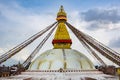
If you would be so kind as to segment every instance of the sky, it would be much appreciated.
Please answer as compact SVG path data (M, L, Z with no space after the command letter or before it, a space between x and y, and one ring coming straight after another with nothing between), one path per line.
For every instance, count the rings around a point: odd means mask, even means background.
M67 14L68 22L78 29L91 36L116 51L120 53L120 4L120 0L0 0L0 55L1 55L27 39L34 34L40 31L56 21L56 15L58 11L60 6L63 5L65 10ZM20 52L18 53L10 59L3 63L6 65L10 65L18 63L20 60L21 64L30 54L40 42L45 35L43 35L43 36L27 47ZM83 47L77 39L69 29L69 31L71 36L72 42L73 40L72 48L77 50L83 53L96 63L92 57L90 55ZM53 38L53 34L40 51L38 55L36 57L46 50L51 49L53 48L51 43ZM108 62L105 58L104 60L110 64L114 64L110 62Z

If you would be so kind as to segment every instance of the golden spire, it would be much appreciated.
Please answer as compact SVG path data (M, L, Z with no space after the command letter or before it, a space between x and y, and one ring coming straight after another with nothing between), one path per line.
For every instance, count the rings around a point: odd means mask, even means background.
M52 42L54 47L54 48L59 49L57 48L69 49L72 43L71 39L70 38L69 34L66 27L65 23L67 19L67 16L63 8L63 6L61 6L59 12L58 11L56 20L58 21L58 25L54 38Z
M56 19L57 21L64 20L66 21L67 20L65 11L64 10L63 6L61 6L58 13L57 14L57 18Z

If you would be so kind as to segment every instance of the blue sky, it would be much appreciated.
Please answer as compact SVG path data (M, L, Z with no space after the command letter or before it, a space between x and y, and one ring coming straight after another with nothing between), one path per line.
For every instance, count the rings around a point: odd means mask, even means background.
M92 36L98 40L99 41L110 47L120 53L120 4L120 0L0 0L0 55L1 55L18 44L19 44L32 35L43 29L54 22L55 22L56 14L58 12L60 5L63 5L68 16L68 22L69 22L74 26L80 30ZM14 60L16 62L21 61L21 62L25 60L26 58L35 47L40 41L40 39L39 39L31 45L29 46L13 57L6 62L4 63L7 64L13 64L10 62ZM86 52L82 47L76 37L73 41L72 49L76 49L83 53L87 53ZM52 39L52 36L51 38L42 49L40 53L44 52L47 49L52 49L52 44L50 43ZM71 34L71 37L74 38L74 36L75 35ZM79 43L74 43L77 41ZM92 57L91 59L94 61L94 60ZM19 58L16 56L20 56ZM80 48L77 47L80 46ZM88 53L87 56L89 55Z
M71 8L75 10L76 9L80 10L80 9L84 10L92 8L100 7L115 6L119 6L120 1L118 0L99 0L101 1L97 0L58 0L60 1L56 0L49 0L51 1L45 0L33 0L35 1L31 0L9 0L11 1L7 0L1 0L1 4L12 5L14 3L16 3L21 6L28 9L32 9L30 8L34 9L38 8L42 10L52 9L56 9L57 10L60 5L65 5L63 6L67 8L65 9Z

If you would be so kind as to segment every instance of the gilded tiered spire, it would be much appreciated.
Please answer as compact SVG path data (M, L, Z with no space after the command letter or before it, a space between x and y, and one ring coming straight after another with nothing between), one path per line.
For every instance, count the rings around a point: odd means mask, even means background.
M64 10L63 6L61 6L59 12L58 11L56 20L58 21L58 25L54 38L52 43L53 43L54 48L59 49L57 48L69 49L72 43L71 39L70 38L69 34L66 27L65 23L67 20L67 16Z
M64 20L66 21L68 19L66 18L67 16L64 10L63 6L61 6L58 13L57 14L57 18L56 19L57 21Z

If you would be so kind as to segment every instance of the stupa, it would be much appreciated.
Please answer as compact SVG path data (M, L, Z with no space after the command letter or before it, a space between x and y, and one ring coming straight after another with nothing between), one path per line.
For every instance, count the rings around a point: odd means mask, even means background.
M36 58L31 64L29 68L29 70L55 70L64 69L68 70L66 69L81 70L89 70L94 69L94 65L93 64L85 55L80 52L76 50L71 49L71 47L72 41L70 37L67 29L65 23L67 20L67 15L64 10L63 7L64 6L61 6L59 12L58 11L56 20L58 21L58 26L53 40L52 43L54 47L53 49L49 50L46 51Z
M21 73L21 74L15 76L5 77L0 78L0 80L118 80L118 76L113 75L109 75L105 74L97 69L96 70L93 64L89 58L87 57L82 53L78 51L71 48L72 42L72 41L69 34L65 24L67 20L67 15L64 10L63 7L64 6L61 6L56 19L58 23L57 29L53 40L52 42L53 46L53 49L48 50L44 52L40 55L34 60L31 63L27 71Z

